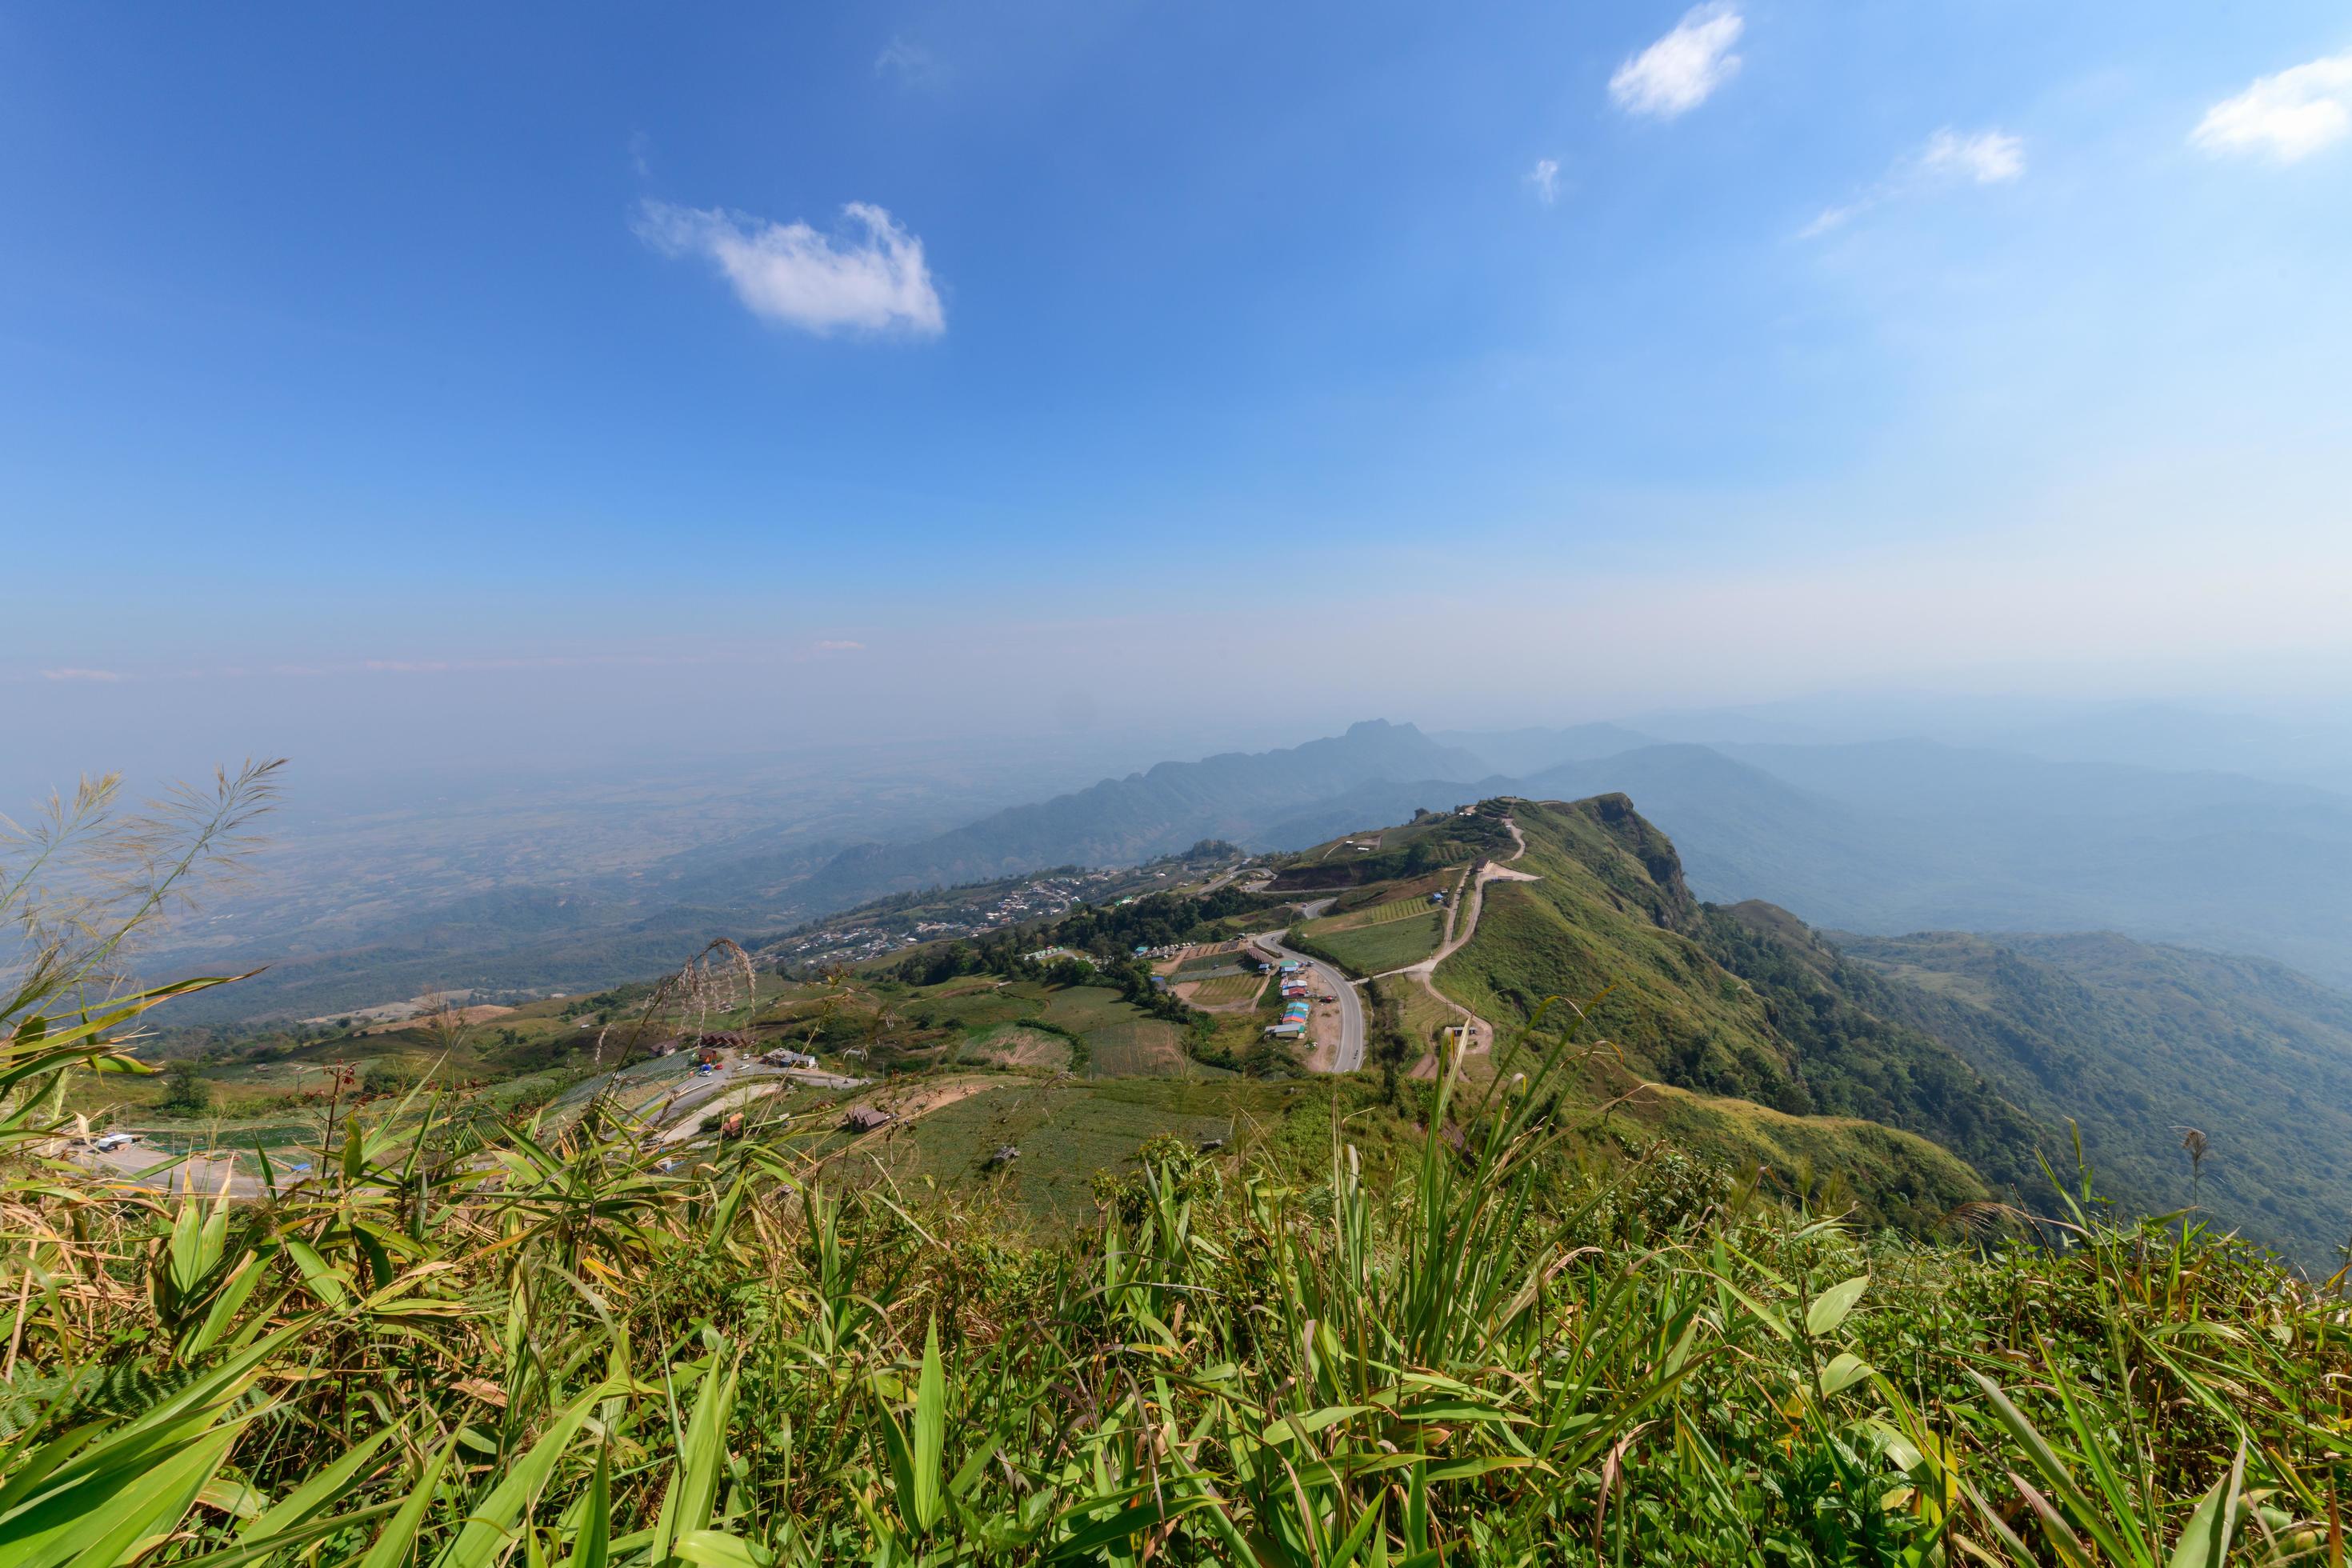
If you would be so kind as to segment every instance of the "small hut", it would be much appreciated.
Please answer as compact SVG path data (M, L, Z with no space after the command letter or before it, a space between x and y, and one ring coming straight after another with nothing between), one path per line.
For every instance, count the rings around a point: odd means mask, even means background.
M845 1130L857 1133L871 1132L887 1125L895 1120L893 1114L870 1106L858 1106L847 1111L842 1125Z

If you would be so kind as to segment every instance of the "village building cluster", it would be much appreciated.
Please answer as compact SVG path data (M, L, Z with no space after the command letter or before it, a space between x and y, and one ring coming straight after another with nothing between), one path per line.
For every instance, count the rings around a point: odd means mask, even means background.
M1296 961L1285 960L1277 966L1280 992L1285 1005L1281 1022L1268 1026L1266 1033L1279 1038L1299 1038L1307 1033L1313 999L1312 990L1305 966Z
M1000 883L967 890L968 898L953 889L940 893L936 903L919 915L887 916L803 931L765 949L765 954L793 967L866 963L924 942L971 938L1031 921L1058 917L1094 899L1110 885L1135 875L1132 871L1100 869L1061 872L1025 879L1008 888Z

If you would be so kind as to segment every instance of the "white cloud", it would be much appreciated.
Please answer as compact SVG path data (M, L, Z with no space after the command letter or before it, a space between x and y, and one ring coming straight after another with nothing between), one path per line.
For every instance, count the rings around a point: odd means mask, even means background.
M1626 60L1610 79L1610 91L1614 101L1628 112L1671 120L1698 106L1739 70L1741 57L1729 52L1743 32L1744 18L1732 0L1712 0L1687 12L1675 28L1638 55Z
M1559 192L1559 165L1557 160L1546 158L1538 160L1527 177L1528 182L1535 188L1538 200L1548 205L1556 201Z
M2015 180L2024 173L2023 142L2013 134L1990 130L1962 135L1946 127L1934 134L1918 158L1920 169L1930 175L1957 176L1979 184L2000 184Z
M53 681L81 681L105 683L120 682L125 678L118 672L100 668L45 668L42 672L45 679Z
M641 204L634 230L650 246L668 256L698 255L716 263L744 306L761 319L823 335L839 330L876 331L897 329L925 337L944 331L943 307L925 261L922 243L878 206L855 202L843 208L850 232L823 236L804 222L782 224L722 209L693 209L649 200Z
M2264 153L2282 164L2297 161L2352 134L2352 52L2326 57L2256 79L2243 92L2212 105L2190 135L2193 143L2213 153Z
M864 651L866 646L861 641L845 639L824 639L816 642L814 646L819 652L839 652Z
M2022 177L2027 168L2022 138L1996 129L1962 133L1948 127L1936 132L1920 150L1899 159L1882 180L1849 201L1826 207L1799 233L1799 238L1811 238L1832 231L1880 204L1938 186L1959 183L1985 185L2011 183Z

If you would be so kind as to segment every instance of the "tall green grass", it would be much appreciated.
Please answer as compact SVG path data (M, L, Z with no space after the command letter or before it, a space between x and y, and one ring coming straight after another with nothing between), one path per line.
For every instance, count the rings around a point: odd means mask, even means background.
M1588 1045L1539 1021L1474 1100L1433 1085L1406 1171L1368 1179L1357 1127L1336 1119L1315 1169L1232 1163L1168 1140L1102 1183L1093 1221L1059 1238L1014 1235L959 1197L846 1180L786 1142L713 1144L665 1169L625 1109L602 1100L562 1131L447 1114L422 1089L387 1115L342 1122L302 1180L271 1163L257 1194L177 1196L98 1180L36 1142L56 1074L85 1069L113 1023L75 1033L14 1016L0 1058L18 1133L0 1232L0 1568L107 1568L131 1563L761 1568L835 1563L2336 1563L2352 1363L2342 1305L2189 1219L2112 1228L2084 1185L2053 1192L2053 1217L1981 1207L1942 1246L1865 1234L1767 1172L1737 1181L1665 1145L1605 1166L1591 1162L1552 1089Z

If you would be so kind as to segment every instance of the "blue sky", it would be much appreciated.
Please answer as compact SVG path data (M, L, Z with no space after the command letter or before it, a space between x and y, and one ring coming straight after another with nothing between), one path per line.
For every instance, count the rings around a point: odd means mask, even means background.
M757 691L780 726L831 734L971 721L987 693L1049 691L1032 717L1150 699L1190 722L1214 706L1173 694L1285 666L1303 714L1334 719L1457 701L1496 719L1782 694L1869 674L1995 684L2341 683L2352 544L2352 13L2340 4L1734 3L1683 5L336 7L0 6L0 518L15 577L39 586L0 629L0 697L75 755L131 722L268 749L362 742L352 711L520 732L699 692L709 715Z

